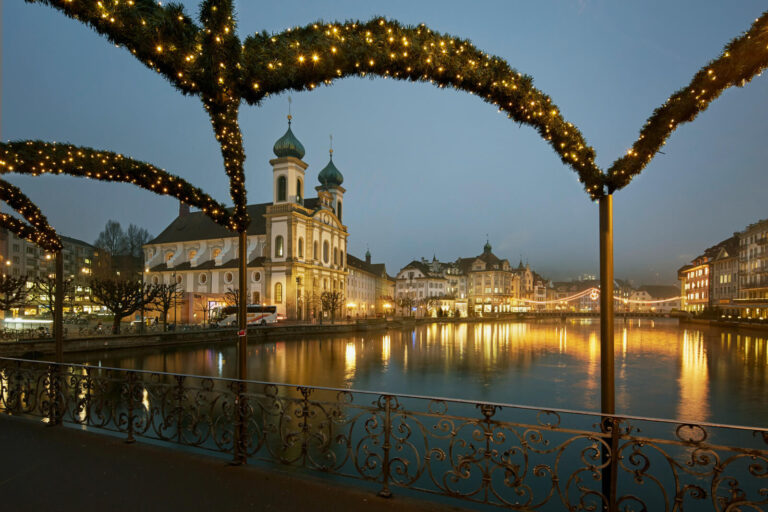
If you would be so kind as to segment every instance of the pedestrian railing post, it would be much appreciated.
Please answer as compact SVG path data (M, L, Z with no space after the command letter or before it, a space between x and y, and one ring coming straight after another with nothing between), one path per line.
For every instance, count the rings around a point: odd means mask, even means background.
M382 475L382 488L377 495L388 498L392 496L389 486L390 472L390 460L391 438L391 403L392 397L388 395L384 395L384 414L383 437Z
M608 446L603 445L602 452L602 461L603 465L602 474L602 492L605 500L604 505L604 510L611 512L617 512L617 489L618 467L618 454L620 431L620 421L614 417L602 417L602 434L610 434L610 437L604 436L603 438Z
M126 382L128 398L127 403L128 408L127 417L127 433L128 435L125 442L129 444L135 442L134 433L134 410L135 406L134 401L134 392L136 377L136 373L129 371L126 377Z
M232 465L241 465L247 463L246 446L245 448L246 436L246 428L245 417L246 413L245 394L245 382L241 381L235 383L234 388L235 394L234 423L233 456Z
M48 374L49 383L48 388L48 399L49 403L48 418L48 426L56 426L61 424L60 403L61 399L60 394L60 369L59 365L52 364L49 365Z

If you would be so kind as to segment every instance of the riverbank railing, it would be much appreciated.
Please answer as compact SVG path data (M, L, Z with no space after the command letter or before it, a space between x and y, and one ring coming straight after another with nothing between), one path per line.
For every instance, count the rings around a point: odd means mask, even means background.
M223 454L237 461L276 463L366 481L378 487L379 495L388 496L400 489L415 490L482 505L521 510L751 511L768 509L768 433L767 429L663 420L450 399L203 377L199 376L0 358L0 413L39 418L51 424L65 424L125 435L125 440L148 439Z

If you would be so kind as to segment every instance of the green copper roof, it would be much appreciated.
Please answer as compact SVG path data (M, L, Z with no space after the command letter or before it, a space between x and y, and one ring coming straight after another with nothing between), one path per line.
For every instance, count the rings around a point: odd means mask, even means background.
M279 139L275 142L273 149L274 154L278 157L294 157L300 159L302 159L305 154L305 150L300 141L296 138L291 129L289 119L289 126L287 132Z
M318 178L321 184L325 187L336 186L340 186L343 182L343 176L333 163L331 154L331 159L324 169L319 173Z
M484 252L486 253L490 253L492 249L491 245L488 240L484 246Z

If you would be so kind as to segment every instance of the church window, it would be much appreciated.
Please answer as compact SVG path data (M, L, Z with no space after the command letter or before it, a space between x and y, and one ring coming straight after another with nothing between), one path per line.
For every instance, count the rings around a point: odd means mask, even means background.
M303 250L303 238L299 238L298 241L298 256L299 258L303 258L304 257Z
M233 280L233 274L230 272L226 272L224 276L224 279L225 283L231 283Z
M207 282L207 275L203 273L204 274L200 274L198 279L200 284L206 284Z
M277 201L286 201L287 191L287 184L285 176L279 176L277 183Z
M339 220L341 221L342 219L342 203L343 202L339 201L337 203L337 215Z
M256 282L257 282L261 279L261 275L260 272L253 272L252 275L252 280Z
M158 276L153 276L152 279L152 283L153 285L157 285L159 284L159 280Z
M297 193L297 197L296 202L299 204L303 204L302 191L302 183L301 179L297 179L296 186Z
M316 240L313 244L313 258L316 260L320 259L319 258L318 246L318 242Z
M338 256L339 256L337 248L334 248L333 257L333 261L334 265L337 265L338 263Z
M340 251L340 259L342 267L344 267L345 266L344 251Z
M323 260L326 265L329 261L329 244L327 240L323 244Z
M282 283L276 283L275 286L275 294L274 299L275 303L282 303L283 297L282 299L283 291Z
M282 258L284 254L284 241L283 237L279 235L275 239L275 258Z

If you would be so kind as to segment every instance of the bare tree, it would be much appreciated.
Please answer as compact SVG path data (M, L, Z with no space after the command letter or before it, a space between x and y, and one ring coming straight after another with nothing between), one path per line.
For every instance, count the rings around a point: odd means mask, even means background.
M432 310L435 306L439 304L439 300L436 297L430 296L424 298L420 301L420 305L428 312Z
M155 293L154 300L148 303L146 309L159 312L162 318L163 326L163 331L167 331L168 323L168 316L170 309L176 305L180 290L178 284L174 283L167 284L158 284L153 286Z
M319 317L322 324L322 317L320 313L322 309L322 301L320 295L313 289L312 291L304 290L300 298L300 302L303 306L305 305L309 312L311 317Z
M321 302L323 311L329 311L331 314L331 322L334 323L336 313L342 306L345 300L344 294L340 291L326 291L321 294Z
M414 300L410 297L406 296L398 299L397 302L398 307L407 311L408 312L407 316L411 317L412 309L414 304Z
M151 285L145 285L138 281L132 281L120 279L93 279L90 283L93 298L96 303L104 306L114 315L112 331L115 335L120 332L120 323L122 319L138 311L156 299L156 287Z
M126 254L128 245L126 236L119 222L112 220L108 220L103 231L98 236L94 244L98 248L108 251L112 255Z
M151 238L151 236L147 230L133 224L130 224L125 233L126 252L136 258L143 258L142 246L148 242Z
M46 308L52 315L55 307L56 278L50 275L45 277L40 277L35 280L32 286L31 291L33 295L33 302ZM63 279L64 300L64 304L73 304L75 300L75 286L72 278Z
M195 304L195 310L201 312L203 315L203 323L204 327L207 327L210 321L210 315L212 308L209 302L204 296L202 302Z
M227 304L233 306L239 306L239 289L230 287L226 290L224 299Z
M5 311L23 306L26 302L28 291L26 284L27 276L14 277L3 274L0 278L0 310Z

